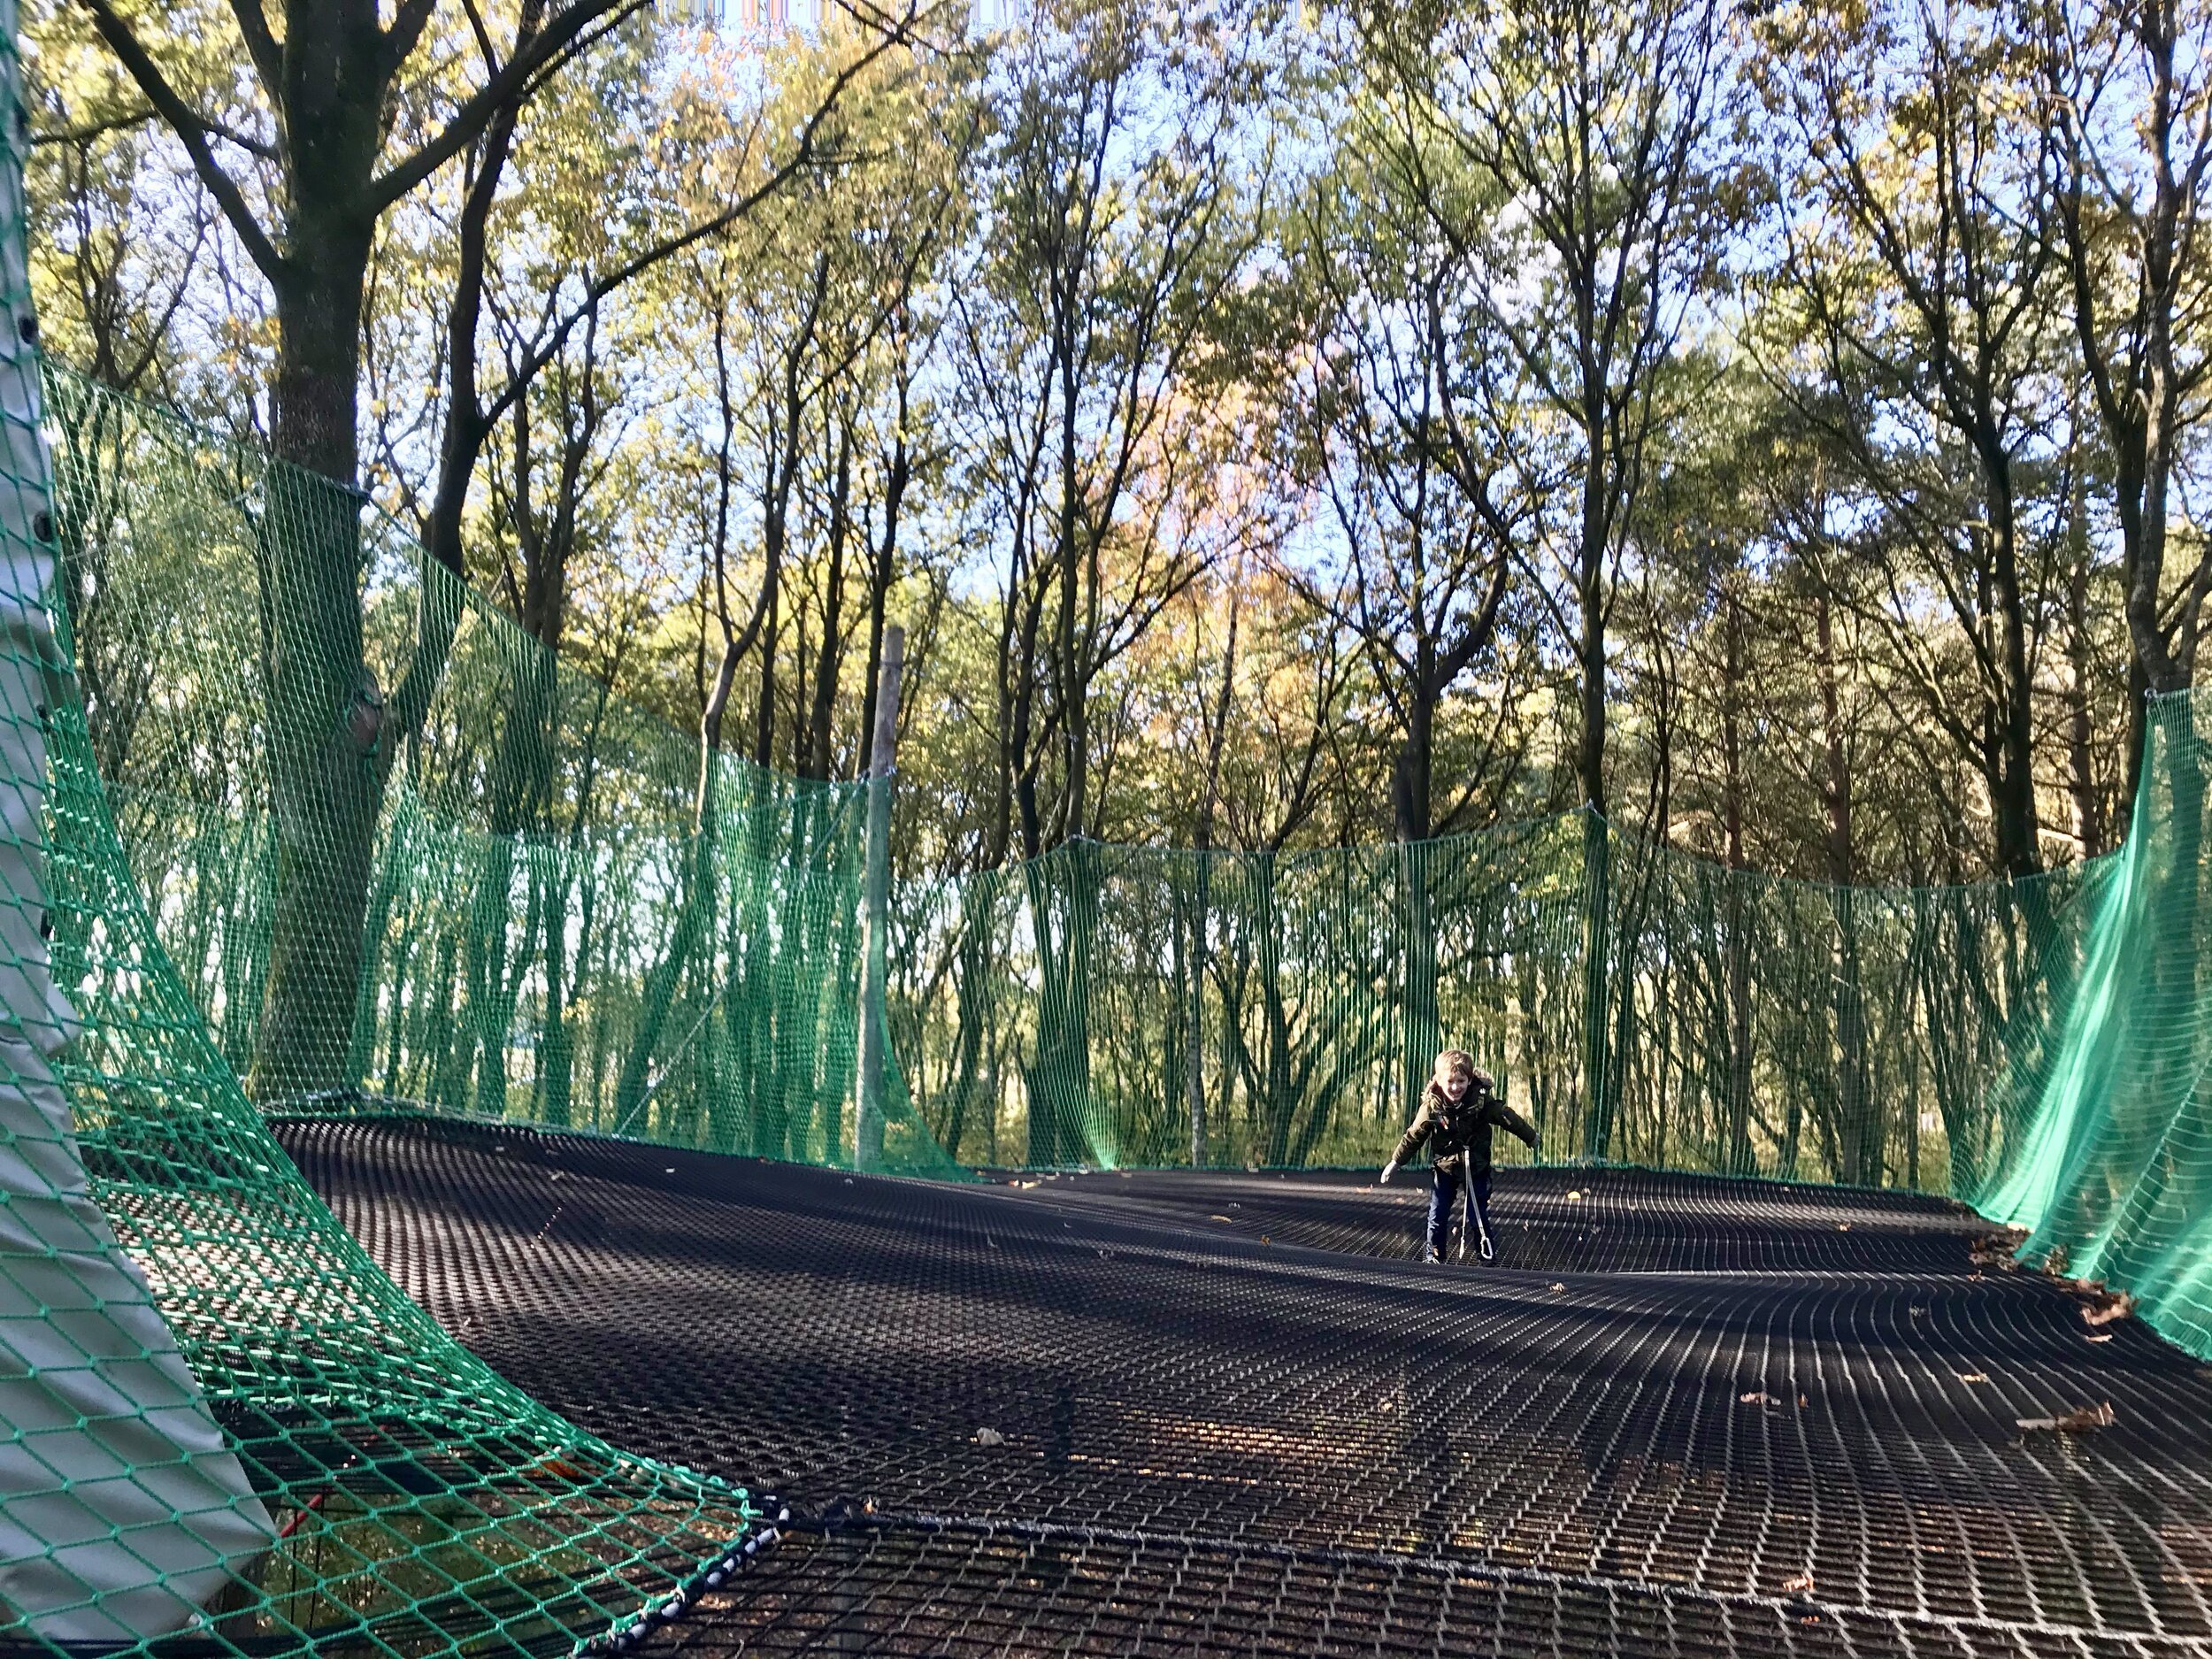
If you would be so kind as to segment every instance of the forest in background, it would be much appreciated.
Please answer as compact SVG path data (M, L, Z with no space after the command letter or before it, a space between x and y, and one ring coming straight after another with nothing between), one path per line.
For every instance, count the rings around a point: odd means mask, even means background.
M1260 849L1419 839L1583 804L1726 864L1830 879L1944 882L2055 866L2109 849L2124 830L2142 695L2192 678L2212 557L2200 516L2208 286L2199 216L2211 139L2204 7L2195 2L1746 6L1701 0L1355 8L1065 1L991 31L965 12L834 12L815 29L706 31L623 6L427 6L373 108L374 154L420 162L364 230L352 478L541 640L690 730L802 777L856 776L886 619L910 631L895 856L910 878L992 867L1075 839ZM38 296L50 348L100 381L287 447L280 285L254 237L310 234L294 121L248 74L247 5L71 4L31 10ZM434 142L567 12L591 13L445 156Z
M806 28L706 27L622 0L72 3L34 14L35 273L49 346L98 387L179 407L236 451L65 388L64 558L103 774L156 832L132 844L144 888L198 931L171 951L212 968L226 1049L264 1102L357 1088L376 1046L392 1093L564 1121L626 1121L679 1065L691 1134L777 1156L845 1156L854 933L800 889L857 855L841 822L731 761L832 783L860 774L888 626L905 628L889 1025L927 1134L956 1158L1356 1160L1448 1030L1520 1079L1555 1155L1970 1186L2032 1104L2041 984L2078 954L2077 883L2004 882L2082 865L2126 834L2149 695L2192 683L2212 555L2198 516L2208 334L2199 213L2212 141L2202 5L1724 6L1713 0L1384 8L1070 4L1002 15L849 6ZM440 875L395 831L435 795L465 873ZM519 630L504 644L450 578L474 582Z

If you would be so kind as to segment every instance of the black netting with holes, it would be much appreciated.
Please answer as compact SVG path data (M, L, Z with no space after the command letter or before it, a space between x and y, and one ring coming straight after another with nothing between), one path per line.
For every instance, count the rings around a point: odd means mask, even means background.
M454 1123L400 1119L282 1125L303 1171L388 1270L464 1341L543 1402L626 1445L782 1494L795 1520L770 1563L654 1641L682 1654L2120 1654L2212 1650L2212 1374L2131 1319L2093 1328L2082 1296L2033 1275L1974 1263L1975 1217L1939 1200L1623 1172L1502 1171L1494 1204L1499 1264L1426 1270L1412 1262L1425 1193L1347 1176L1097 1175L965 1189ZM2022 1432L2016 1421L2110 1403L2112 1424L2082 1432Z

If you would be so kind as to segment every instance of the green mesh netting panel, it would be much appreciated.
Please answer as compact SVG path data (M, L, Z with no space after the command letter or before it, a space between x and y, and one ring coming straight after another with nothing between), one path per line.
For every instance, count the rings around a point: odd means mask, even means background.
M2183 694L2154 701L2142 780L2129 842L2107 864L2066 997L2042 1052L2025 1054L1998 1099L2025 1127L1980 1186L1962 1190L1991 1218L2032 1229L2022 1254L2078 1277L2104 1280L2139 1297L2143 1313L2166 1335L2201 1356L2212 1355L2212 1099L2206 1073L2212 1062L2212 982L2208 982L2208 887L2204 838L2208 767L2212 757L2212 695Z
M350 763L369 780L351 807L359 845L288 803L271 539L307 535L306 483L185 423L54 375L63 549L94 748L163 939L230 1062L264 1106L332 1111L385 1102L822 1164L853 1162L865 791L795 780L721 757L702 803L697 740L612 695L438 571L386 522L358 511L366 618L357 640L328 633L321 649L358 668L377 737ZM2001 1082L2039 1055L2116 859L2024 883L1922 889L1845 889L1724 870L1578 815L1421 845L1256 856L1072 844L1033 863L895 895L885 1168L944 1176L966 1164L1347 1164L1379 1161L1405 1123L1432 1056L1447 1042L1473 1049L1544 1131L1544 1156L1978 1192L2034 1106ZM265 1042L283 892L347 870L360 949L331 974L323 1026Z
M1379 1163L1404 1126L1436 1051L1448 1044L1471 1049L1543 1133L1543 1156L1815 1180L1974 1191L2020 1126L1992 1087L2039 1037L2109 864L2020 883L1924 889L1838 888L1729 871L1578 816L1408 847L1272 854L1175 852L1077 843L1021 868L905 896L891 1018L924 1118L949 1153L963 1159L1046 1165Z
M113 683L88 675L83 702L68 671L71 607L59 598L23 250L19 165L0 169L0 1637L109 1652L563 1653L676 1605L710 1571L718 1581L753 1520L742 1491L624 1455L539 1407L455 1345L379 1271L299 1179L245 1096L191 993L211 988L237 1006L244 987L185 981L172 966L118 838L95 752L115 743ZM12 4L0 0L0 55L11 140L21 142ZM198 690L124 654L102 668L149 676L154 703L173 708ZM173 576L214 547L152 526ZM105 579L81 566L70 598L91 623ZM197 849L226 835L219 795L200 802ZM240 892L214 926L249 929L259 898ZM204 733L211 745L243 735L218 723Z
M702 782L698 739L615 696L423 557L419 546L340 493L179 420L55 371L49 375L65 575L93 749L161 937L227 1060L264 1109L325 1112L407 1106L836 1165L854 1161L866 786L806 783L719 755ZM313 799L289 776L276 559L335 511L358 526L364 576L360 629L327 618L306 642L339 666L318 710L342 707L338 754L310 757ZM358 918L358 953L318 964L322 998L273 1033L287 891L304 888L337 931ZM957 1174L905 1106L892 1078L879 1169Z

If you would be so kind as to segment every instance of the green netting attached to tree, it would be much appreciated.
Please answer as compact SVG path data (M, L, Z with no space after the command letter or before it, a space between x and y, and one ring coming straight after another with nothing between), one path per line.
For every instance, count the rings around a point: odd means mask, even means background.
M379 730L359 756L361 837L300 835L286 801L269 547L300 528L309 487L248 449L58 374L53 380L65 560L94 748L160 932L228 1059L265 1108L332 1110L390 1102L816 1163L853 1162L865 789L794 780L722 756L702 776L697 740L622 702L435 568L385 521L360 512L363 634L326 649L357 657ZM1418 845L1259 855L1071 844L1037 861L895 895L886 1168L942 1175L967 1164L1358 1164L1386 1155L1440 1046L1472 1048L1543 1130L1545 1157L1978 1192L2032 1110L2005 1081L2042 1053L2116 857L2033 880L1937 888L1844 888L1731 871L1578 815ZM302 870L349 872L360 946L332 979L346 1018L268 1037L282 895Z
M718 754L703 772L698 740L611 695L423 557L419 547L352 500L364 565L360 637L333 623L319 648L338 663L359 658L359 687L334 676L325 724L340 729L306 772L345 778L304 807L288 796L281 633L271 614L276 544L309 534L334 490L180 421L57 372L50 375L64 560L92 745L157 929L226 1056L263 1109L326 1112L407 1106L812 1163L854 1161L866 787L802 781ZM271 984L288 948L284 892L305 885L339 929L358 916L358 949L317 964L332 1011L271 1025L285 1002ZM945 1176L957 1173L902 1104L893 1080L879 1169Z
M565 1653L681 1601L710 1572L718 1580L754 1518L740 1489L625 1455L536 1405L450 1340L383 1275L301 1181L250 1103L193 994L236 1016L251 992L209 966L267 916L266 860L221 811L250 769L250 716L224 702L235 661L96 649L124 573L58 559L24 257L14 7L0 0L0 50L12 161L0 175L0 1639L105 1652L310 1652L325 1655ZM140 738L164 740L216 787L203 796L121 797L195 856L231 861L228 908L186 925L212 928L187 981L173 965L123 849L99 772ZM207 541L165 499L141 528L153 577L177 581L176 628L194 641L199 560L229 580L252 543ZM88 675L70 672L73 614L87 622ZM156 880L147 889L173 910L177 891ZM120 688L135 675L147 699L131 705ZM117 501L144 480L112 480ZM92 412L81 397L61 426Z

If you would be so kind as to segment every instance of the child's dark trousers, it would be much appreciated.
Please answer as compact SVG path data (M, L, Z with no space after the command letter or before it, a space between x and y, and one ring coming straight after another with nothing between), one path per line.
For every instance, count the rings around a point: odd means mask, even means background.
M1464 1173L1461 1168L1436 1168L1433 1174L1425 1240L1430 1251L1441 1256L1453 1215L1459 1203ZM1486 1170L1473 1179L1473 1206L1484 1233L1488 1232L1487 1205L1491 1187L1491 1173Z

